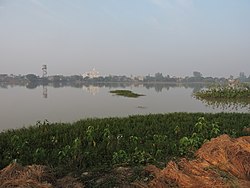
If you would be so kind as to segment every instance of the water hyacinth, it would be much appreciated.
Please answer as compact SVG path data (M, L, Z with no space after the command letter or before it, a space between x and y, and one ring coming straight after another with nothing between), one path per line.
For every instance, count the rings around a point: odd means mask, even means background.
M224 86L213 87L206 90L202 90L195 93L194 94L195 97L202 99L210 98L219 99L249 99L250 101L250 93L249 86L245 84L243 84L236 87Z
M230 113L207 114L201 113L170 113L166 114L138 115L122 118L85 119L71 124L59 123L39 122L37 125L26 128L5 131L0 133L0 168L5 167L14 160L24 165L37 163L36 164L47 165L58 169L62 173L66 173L72 170L85 171L89 169L110 167L117 164L122 163L129 165L144 165L147 163L166 162L166 160L186 154L188 150L192 151L205 140L219 134L227 134L235 136L239 136L249 134L241 130L250 125L250 114Z
M245 108L250 110L250 86L246 84L241 84L234 87L230 86L222 86L212 87L208 89L199 91L195 93L194 92L194 97L199 100L200 100L204 103L209 106L211 106L214 108L229 109L236 110Z

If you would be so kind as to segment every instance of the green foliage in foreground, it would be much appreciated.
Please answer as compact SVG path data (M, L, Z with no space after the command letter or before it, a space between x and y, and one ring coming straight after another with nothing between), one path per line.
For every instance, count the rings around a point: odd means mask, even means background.
M128 90L113 90L109 92L112 93L113 93L117 95L122 96L134 98L136 98L140 96L145 96L141 94L133 93L132 91Z
M0 168L4 167L14 160L24 165L31 164L41 164L48 165L60 170L65 173L71 170L85 170L97 168L106 168L118 164L123 164L136 165L150 163L157 164L156 161L165 163L167 160L184 155L188 155L198 148L205 141L220 134L226 133L232 136L238 136L247 135L242 130L250 125L250 114L234 113L202 114L204 113L172 113L166 114L147 115L143 116L139 115L121 118L87 119L70 124L60 123L38 122L36 126L14 130L10 130L0 133Z

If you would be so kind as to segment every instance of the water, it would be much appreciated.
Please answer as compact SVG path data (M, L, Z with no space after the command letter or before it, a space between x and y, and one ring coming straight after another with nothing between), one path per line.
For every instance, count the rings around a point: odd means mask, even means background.
M157 84L159 85L139 85L100 84L96 85L77 86L78 88L69 86L65 87L40 86L33 89L28 89L24 87L17 86L5 88L0 88L0 97L1 101L0 116L0 131L15 128L19 128L24 126L33 125L38 121L44 121L45 119L51 122L73 122L84 118L101 117L112 117L117 116L122 117L137 114L163 113L174 112L223 112L227 111L248 112L248 109L225 109L208 106L204 103L192 97L192 93L204 87L200 85L182 86ZM138 98L128 98L120 96L115 96L108 91L116 89L125 89L132 90L133 92L146 95Z

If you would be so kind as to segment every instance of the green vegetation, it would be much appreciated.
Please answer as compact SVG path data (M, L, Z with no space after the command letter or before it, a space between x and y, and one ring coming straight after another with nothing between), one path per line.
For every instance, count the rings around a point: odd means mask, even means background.
M140 115L123 118L88 119L79 121L72 124L42 122L38 122L36 126L14 130L10 130L0 133L0 168L4 167L13 161L16 161L24 165L31 164L42 164L54 167L58 172L65 173L76 170L80 172L90 169L103 168L101 169L110 168L114 165L124 164L129 165L144 165L148 163L157 164L164 163L169 159L180 156L190 154L200 146L206 140L224 133L235 136L240 136L248 134L242 132L243 128L249 126L250 122L250 114L228 113L211 114L195 113L173 113L163 115L163 114L140 116Z
M197 98L206 99L248 99L250 102L250 87L247 85L245 84L240 86L234 87L222 86L218 87L213 87L207 90L203 90L199 91L194 94Z
M236 87L221 86L213 87L207 90L202 90L195 93L194 94L195 98L200 100L204 103L215 108L230 109L234 109L236 110L244 108L249 108L250 110L250 89L249 85L245 84L241 84Z
M145 96L141 94L133 93L132 91L128 90L113 90L109 92L112 93L113 93L117 95L122 96L134 98L136 98L140 96Z

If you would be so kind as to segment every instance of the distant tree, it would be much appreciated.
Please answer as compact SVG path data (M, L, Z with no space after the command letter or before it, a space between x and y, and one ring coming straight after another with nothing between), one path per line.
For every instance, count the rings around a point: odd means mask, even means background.
M231 80L233 80L234 78L231 74L229 78Z
M80 75L72 75L70 78L70 80L74 82L75 81L82 81L83 79L84 78Z
M198 78L202 77L202 74L200 72L196 71L194 71L193 74L193 76Z
M83 78L83 81L87 81L91 79L87 76Z
M53 78L53 82L60 82L60 80L61 76L57 75L54 75Z
M239 80L242 82L244 82L248 79L247 78L244 72L240 72L239 76Z
M156 73L155 76L155 80L158 81L163 81L164 79L163 75L161 74L163 73Z
M149 75L145 76L147 77L144 77L143 81L146 82L150 82L154 81L154 77L153 77Z
M28 74L25 76L28 81L33 82L37 82L38 80L38 76L37 76L33 74Z

